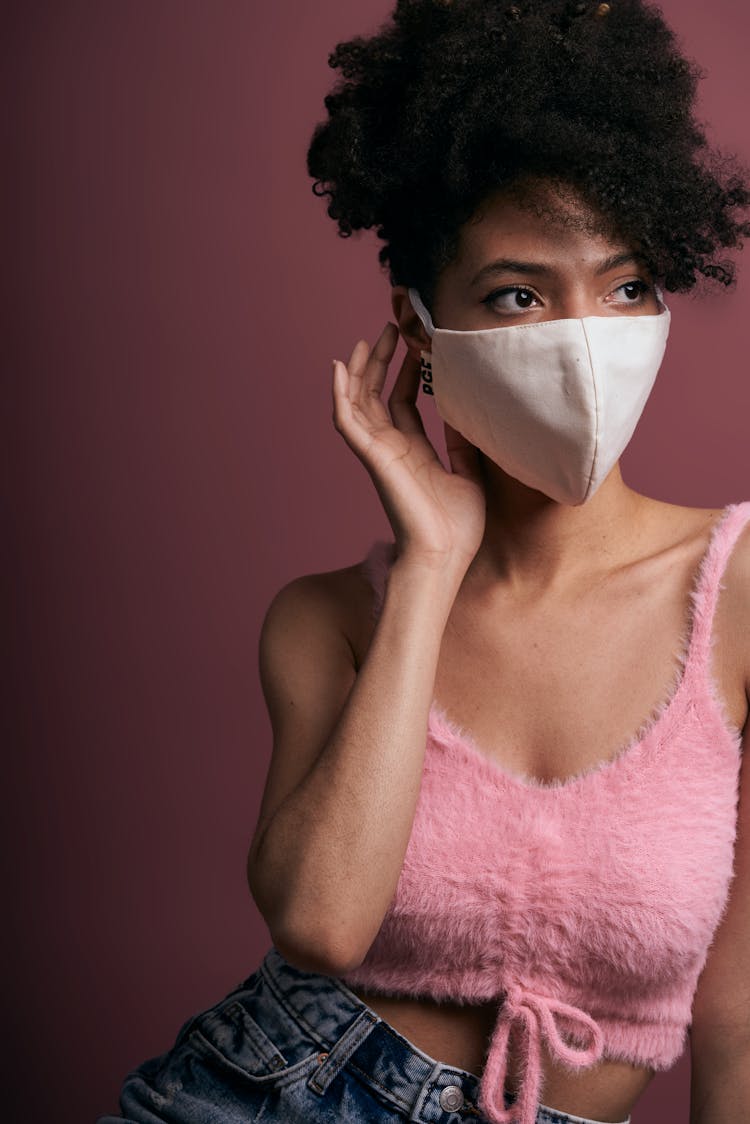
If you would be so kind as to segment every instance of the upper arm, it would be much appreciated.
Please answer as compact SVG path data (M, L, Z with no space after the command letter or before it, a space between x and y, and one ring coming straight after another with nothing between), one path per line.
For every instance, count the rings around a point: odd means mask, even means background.
M713 940L694 1000L691 1036L694 1059L708 1063L737 1049L750 1053L750 971L748 967L748 951L750 947L750 718L745 723L742 746L734 869L727 908ZM750 535L746 530L737 546L727 569L721 616L721 641L732 651L744 679L746 698L750 701Z
M260 677L273 732L273 750L255 832L250 848L249 862L270 818L309 771L333 729L355 680L363 620L368 620L372 594L358 566L346 570L300 578L287 585L276 595L265 617L260 640Z
M748 968L748 951L750 947L750 729L746 729L743 745L734 870L726 911L714 937L705 966L699 981L693 1005L691 1043L695 1058L706 1061L705 1054L725 1056L734 1049L750 1050L750 972Z

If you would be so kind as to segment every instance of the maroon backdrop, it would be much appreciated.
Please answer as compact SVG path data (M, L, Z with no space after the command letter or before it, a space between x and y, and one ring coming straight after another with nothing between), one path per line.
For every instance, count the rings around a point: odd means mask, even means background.
M5 676L9 809L3 871L7 897L6 1016L4 1119L75 1124L115 1109L121 1077L138 1062L169 1047L182 1020L216 1001L258 964L269 938L245 885L245 862L271 746L255 670L262 613L278 587L297 573L350 564L386 526L368 480L330 426L329 368L362 334L372 341L391 314L387 280L377 267L374 235L341 241L305 173L305 148L333 76L325 60L335 41L374 29L390 8L387 0L246 1L37 2L4 6L2 75L6 212L11 216L4 257L4 537L12 582L5 617L11 659ZM624 464L628 480L662 498L713 506L748 497L746 336L750 283L706 301L671 298L675 321L667 362ZM708 71L701 103L714 138L747 157L746 111L750 90L746 56L750 11L731 0L665 0L664 10ZM636 1116L638 1124L687 1122L688 1070L685 1058L671 1074L657 1078Z

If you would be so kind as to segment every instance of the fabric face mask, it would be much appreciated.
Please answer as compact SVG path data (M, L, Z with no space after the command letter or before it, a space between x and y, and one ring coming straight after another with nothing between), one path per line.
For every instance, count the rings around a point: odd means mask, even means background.
M440 416L513 478L563 504L578 505L591 498L618 460L630 440L651 391L665 351L671 315L661 300L662 312L649 315L618 315L555 320L480 330L459 331L436 328L416 289L408 288L410 300L432 340L432 351L421 351L423 391L433 394Z

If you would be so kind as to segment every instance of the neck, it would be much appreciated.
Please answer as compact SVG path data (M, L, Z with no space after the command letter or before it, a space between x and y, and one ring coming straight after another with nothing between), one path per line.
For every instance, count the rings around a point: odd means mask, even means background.
M617 465L591 499L578 507L558 503L512 478L491 462L483 458L487 504L485 535L475 561L475 570L515 584L547 587L588 570L597 570L635 555L644 509L652 502L625 486Z

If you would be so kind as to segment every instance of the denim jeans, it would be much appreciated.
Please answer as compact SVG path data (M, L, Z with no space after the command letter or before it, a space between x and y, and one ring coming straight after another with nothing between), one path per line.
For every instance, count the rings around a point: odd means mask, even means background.
M162 1055L147 1060L126 1076L120 1094L121 1117L100 1116L96 1124L113 1124L124 1119L138 1124L247 1124L276 1121L291 1124L418 1122L428 1124L488 1124L477 1107L479 1081L476 1075L433 1059L414 1046L336 979L297 970L272 947L258 969L214 1006L191 1017L179 1030L174 1046ZM539 1105L536 1124L598 1124ZM506 1107L514 1101L506 1094Z

